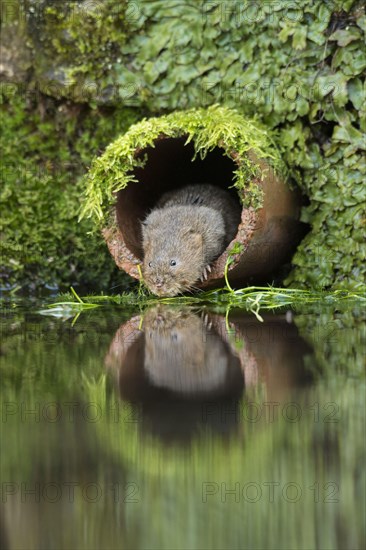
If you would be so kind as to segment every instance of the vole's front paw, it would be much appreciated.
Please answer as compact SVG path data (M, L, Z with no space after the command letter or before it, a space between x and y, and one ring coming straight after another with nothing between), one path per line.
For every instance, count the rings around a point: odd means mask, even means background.
M203 269L203 272L200 278L200 281L203 282L205 281L203 280L207 280L208 276L208 272L209 273L211 272L211 268L209 264Z
M200 317L203 319L203 323L204 327L206 330L210 330L212 327L212 320L211 322L207 313L205 313Z

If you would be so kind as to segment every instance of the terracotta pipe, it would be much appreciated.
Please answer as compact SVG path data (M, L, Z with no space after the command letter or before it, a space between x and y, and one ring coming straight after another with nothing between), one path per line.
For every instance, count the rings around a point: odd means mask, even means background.
M233 172L237 167L237 153L234 149L228 155L218 146L203 159L198 158L193 161L194 149L192 143L185 145L185 136L170 139L161 134L152 147L136 152L138 156L148 155L144 168L135 169L134 175L137 181L117 193L115 205L110 215L107 225L103 230L103 236L118 267L137 279L141 278L138 266L142 260L140 221L153 206L163 192L190 183L206 182L226 188L232 185ZM242 251L234 256L228 272L230 283L234 285L267 281L271 283L271 275L279 266L290 259L304 233L304 224L300 224L301 195L291 189L281 178L277 176L267 162L257 158L251 150L248 154L250 161L259 166L262 172L262 178L253 179L250 183L259 186L263 192L263 203L261 208L243 207L237 234L227 248L212 265L212 271L207 281L197 286L204 288L224 286L224 270L229 252L235 241L243 244ZM231 189L229 190L239 198L245 199L246 190Z
M196 361L193 369L188 342L195 348L198 336L199 345L197 349L203 350L212 343L214 338L220 339L227 347L227 357L237 358L237 365L234 360L228 361L227 366L231 369L240 367L246 391L263 383L266 388L266 397L271 401L282 400L292 388L311 383L312 375L306 368L304 357L313 354L312 349L301 337L296 326L280 316L265 316L265 323L258 323L252 315L231 314L229 324L225 316L209 312L204 317L185 308L179 310L160 304L144 312L144 316L135 316L121 325L114 336L105 359L105 366L117 383L124 396L137 401L142 392L138 385L142 382L141 372L144 368L144 359L147 355L146 346L154 349L155 369L166 369L168 361L164 363L158 360L165 344L167 358L171 347L171 328L181 336L174 342L176 358L181 358L177 372L177 389L185 377L192 380L191 393L202 389L197 375L201 369L202 373L201 380L207 380L207 394L213 389L205 372L208 363L214 372L217 367L217 360L210 364L214 357L204 353L195 355ZM238 378L228 376L216 379L219 383L212 394L218 396L229 380L235 380L232 391L236 390ZM162 381L169 379L169 373L160 372ZM179 368L184 370L179 376Z

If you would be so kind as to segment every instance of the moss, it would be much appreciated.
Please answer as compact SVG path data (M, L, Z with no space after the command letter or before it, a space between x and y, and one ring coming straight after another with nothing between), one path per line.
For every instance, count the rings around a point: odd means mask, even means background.
M19 0L25 15L26 28L34 48L32 86L54 97L64 96L94 105L104 103L143 106L150 114L204 107L220 103L250 117L256 116L269 128L275 131L283 157L297 183L309 198L309 206L303 209L303 220L310 224L311 230L293 258L294 267L286 284L305 287L328 288L354 288L366 275L365 250L362 246L364 227L363 205L365 200L365 164L363 160L365 121L365 97L362 79L366 64L363 53L366 18L361 0L328 0L324 3L307 0L301 3L277 2L229 2L225 0L191 2L179 0L140 0L136 2L83 2L78 0L55 9L53 1L45 0L37 3Z
M57 97L67 97L79 102L115 103L116 89L116 82L111 76L111 68L121 63L121 48L125 41L127 33L131 32L135 17L135 11L128 1L107 0L102 2L85 2L81 1L69 2L55 6L54 0L44 0L32 7L27 0L19 1L29 20L29 36L36 54L34 60L35 80L44 93Z
M157 118L144 119L131 127L125 135L121 136L109 145L101 157L95 159L87 178L86 202L82 212L87 215L95 214L100 220L114 201L114 193L122 189L135 180L133 170L145 162L136 156L136 151L140 151L149 146L154 146L154 142L162 136L173 137L187 136L186 143L193 142L195 154L203 158L216 147L221 147L228 157L234 152L238 166L234 173L234 186L245 190L245 200L248 206L260 207L262 200L261 189L250 181L255 177L264 177L259 168L248 157L248 150L254 151L258 158L267 160L277 171L285 174L286 170L270 133L255 122L243 117L234 110L215 105L205 109L194 109L189 111L177 112Z
M118 272L99 234L88 235L93 226L88 219L78 223L78 216L83 188L82 177L95 153L114 136L122 131L136 118L136 114L126 109L113 109L113 114L102 109L93 110L65 103L57 104L43 96L36 103L20 93L16 87L11 95L7 86L7 95L2 95L2 128L1 132L2 166L1 200L2 212L0 224L1 244L1 283L7 286L15 284L22 287L35 288L46 284L54 286L68 285L73 282L89 288L109 288L113 281L126 282L127 278Z

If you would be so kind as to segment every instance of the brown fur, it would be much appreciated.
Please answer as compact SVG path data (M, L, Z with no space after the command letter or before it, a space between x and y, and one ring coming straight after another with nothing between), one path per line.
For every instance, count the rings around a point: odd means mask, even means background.
M231 354L223 341L214 330L209 331L211 337L207 338L208 329L205 324L204 318L188 310L175 310L166 306L160 305L149 310L144 317L145 344L144 357L144 367L152 383L158 387L163 387L181 393L191 394L214 391L221 387L225 383L230 365Z
M240 207L228 193L211 185L200 184L187 186L181 189L164 194L142 224L143 246L144 253L143 272L145 282L151 291L157 295L174 296L184 291L192 289L202 274L205 267L221 254L235 234L240 218ZM170 265L173 260L176 265Z

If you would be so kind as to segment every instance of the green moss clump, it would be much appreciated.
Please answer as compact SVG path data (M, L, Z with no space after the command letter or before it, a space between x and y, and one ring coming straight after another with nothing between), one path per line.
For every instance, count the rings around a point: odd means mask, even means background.
M113 109L113 114L102 109L93 110L85 107L63 103L56 105L53 101L41 96L38 103L17 92L16 87L11 94L8 86L6 95L2 94L1 115L1 135L2 163L0 200L2 205L0 223L1 247L1 284L7 287L15 284L24 288L33 289L47 284L54 286L77 284L93 289L109 288L112 282L126 283L127 277L117 270L100 235L88 235L93 226L88 219L78 223L78 217L83 189L82 179L93 156L117 134L126 129L136 118L136 114L126 109Z
M131 33L137 14L128 0L105 0L101 2L92 2L76 1L55 5L54 0L42 0L33 10L26 0L20 0L23 9L29 19L28 34L35 52L34 61L34 78L43 93L57 97L67 97L75 101L114 104L118 91L123 93L123 86L112 77L111 68L121 64L121 49L128 33ZM124 90L127 99L129 90Z
M220 147L227 156L234 152L238 166L234 173L234 186L245 191L245 205L257 208L262 205L262 191L258 186L250 181L255 177L263 177L259 167L248 158L248 151L254 152L258 158L267 160L277 172L284 174L286 169L269 131L262 128L260 124L245 118L234 110L215 105L205 109L194 109L189 111L177 112L157 118L145 119L132 126L127 133L110 144L102 156L94 160L87 179L86 201L81 215L90 217L93 213L99 221L108 212L110 206L115 200L114 194L135 180L132 170L144 164L144 160L136 156L136 151L140 151L150 146L154 146L154 142L162 136L173 138L187 136L186 143L193 142L195 154L203 158L216 147Z

